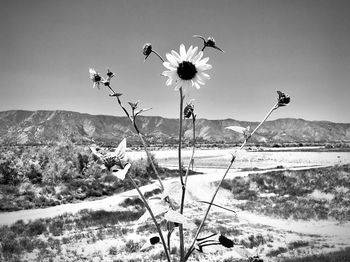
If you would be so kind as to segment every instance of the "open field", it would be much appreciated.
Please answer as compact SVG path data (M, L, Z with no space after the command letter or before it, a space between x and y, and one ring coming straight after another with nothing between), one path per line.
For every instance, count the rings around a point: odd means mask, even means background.
M311 191L299 196L307 199L318 199L322 205L330 210L334 210L330 204L335 198L343 201L340 205L346 205L349 197L349 170L338 165L350 163L350 153L334 152L254 152L242 151L227 178L227 185L220 190L215 203L235 210L237 214L213 207L203 232L203 236L213 232L220 232L234 241L236 245L233 249L217 250L206 250L205 254L197 253L189 261L246 261L248 256L257 254L266 261L281 261L285 258L299 257L337 251L350 246L350 225L349 216L332 216L296 217L286 211L276 196L280 193L280 198L288 193L281 191L272 191L282 184L271 184L274 175L278 177L296 177L310 174L305 184ZM136 221L145 211L139 201L133 201L137 195L135 189L99 199L81 201L77 203L69 203L47 208L0 213L1 233L1 257L7 261L159 261L163 256L160 244L147 252L140 252L140 248L156 230L150 221L140 224ZM197 200L208 201L215 188L215 184L221 177L230 155L230 150L198 150L194 170L204 173L189 177L186 199L185 214L197 225L207 206ZM255 191L255 196L233 191L230 182L230 181L254 181L258 179L269 182L270 188L253 187L248 183L240 183L243 192ZM169 167L176 166L177 151L153 152L160 165ZM317 192L309 184L311 178L327 176L336 175L344 180L333 182L342 184L338 186L320 179ZM165 180L165 185L172 192L174 199L180 199L179 179L171 177ZM254 198L272 201L263 203L276 212L267 212L248 203ZM177 232L173 234L173 244L172 253L179 253L176 245L178 238ZM141 187L144 192L155 192L156 184ZM194 234L196 230L186 230L187 246ZM128 153L135 160L143 157L142 152ZM185 167L191 151L186 149L183 154ZM291 197L288 203L301 204ZM338 187L340 195L336 198L334 192ZM332 169L320 167L324 166L336 166ZM348 214L346 210L342 210L343 214ZM307 173L310 168L315 168Z
M345 164L350 163L350 152L325 152L303 151L299 151L291 149L285 151L280 149L273 150L269 149L269 151L252 151L242 150L239 154L232 168L236 169L247 168L256 168L269 169L274 168L277 166L282 166L287 168L294 167L328 166L338 164ZM195 168L226 168L227 164L231 158L231 154L235 153L235 149L207 149L203 150L195 150ZM178 167L177 158L177 150L160 150L152 152L160 165L168 167ZM183 161L186 166L192 153L192 149L185 149L182 151ZM144 152L129 152L130 158L135 159L144 158L146 157Z

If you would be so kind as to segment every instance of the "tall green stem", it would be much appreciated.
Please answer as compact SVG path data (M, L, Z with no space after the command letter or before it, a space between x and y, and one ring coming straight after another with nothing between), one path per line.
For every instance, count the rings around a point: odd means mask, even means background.
M193 123L192 121L193 127L193 137L192 154L186 170L184 185L182 188L183 188L182 193L180 209L180 212L182 215L183 211L185 198L186 190L187 180L191 164L193 162L195 150L195 122L196 116L194 115L192 115Z
M196 233L191 245L184 259L184 262L188 259L192 252L193 252L195 243L202 228L203 228L205 221L206 220L212 205L219 190L221 186L221 185L229 171L238 154L241 150L246 144L247 142L251 137L266 120L271 114L272 112L278 108L278 102L277 104L273 106L264 118L260 123L253 131L244 141L239 149L232 156L232 158L227 168L214 193L209 205L203 218L200 225L199 226Z
M181 156L182 144L182 128L183 108L183 101L184 99L182 87L181 86L179 90L180 96L180 105L179 124L179 140L178 155L179 169L180 179L182 190L182 194L184 194L185 188L182 171L182 160ZM180 245L180 262L182 262L184 258L184 233L182 224L179 225ZM180 212L182 215L183 208L183 204L181 201Z

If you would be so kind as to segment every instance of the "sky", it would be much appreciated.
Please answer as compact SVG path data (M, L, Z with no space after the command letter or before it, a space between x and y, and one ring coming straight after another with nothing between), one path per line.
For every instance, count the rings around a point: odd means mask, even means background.
M148 41L157 52L163 56L172 50L178 50L182 42L187 48L191 45L202 47L202 40L191 37L196 34L214 37L217 44L225 53L207 47L204 52L213 68L207 72L212 78L198 90L193 88L186 91L186 102L193 98L198 118L217 119L233 118L238 120L259 121L276 102L278 89L291 96L291 104L272 113L271 119L290 117L311 120L325 120L335 122L350 123L350 1L332 0L194 0L98 0L0 0L1 5L0 14L0 111L17 109L30 110L66 110L84 113L123 116L123 112L105 89L93 89L88 72L90 66L104 75L109 67L116 75L111 83L114 90L124 94L121 98L124 104L140 100L140 107L153 108L144 115L150 115L177 118L179 113L179 93L165 85L166 78L160 74L166 69L156 55L151 55L145 62L141 47Z

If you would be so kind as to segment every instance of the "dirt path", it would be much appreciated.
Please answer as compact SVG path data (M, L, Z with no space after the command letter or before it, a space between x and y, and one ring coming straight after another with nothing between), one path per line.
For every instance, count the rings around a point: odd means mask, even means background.
M17 211L0 213L0 225L8 225L14 223L18 220L22 219L23 221L27 221L42 218L48 218L58 216L66 213L70 213L74 214L84 209L98 210L103 209L109 211L121 210L119 204L128 197L136 196L137 194L136 190L131 190L119 194L96 200L91 200L75 203L64 204L52 207ZM189 191L194 191L196 196L202 195L202 200L207 200L206 196L211 189L209 183L220 179L223 173L222 169L215 169L199 168L196 170L204 174L189 177L189 186L200 183L201 187L194 188L190 187ZM244 176L250 172L236 172L234 169L229 171L228 178L238 175ZM146 192L156 188L156 183L151 185L148 185L141 188L142 192ZM170 178L163 182L167 185L176 183L179 180L175 178ZM180 197L176 197L176 199L180 199Z
M326 241L335 245L341 245L350 246L350 222L339 223L339 221L331 220L324 220L318 221L312 220L308 221L288 219L282 219L259 215L244 211L238 211L237 214L238 222L233 223L232 226L243 225L241 224L248 225L253 228L255 227L259 228L264 227L287 232L291 232L299 234L312 235L323 238ZM213 186L210 186L211 182L218 181L217 171L204 176L193 176L188 179L188 190L190 193L192 200L201 200L210 201L215 189ZM234 209L233 205L232 194L226 190L222 189L221 188L214 203ZM242 172L234 173L232 172L228 174L227 178L232 178L235 176L242 176L247 175L252 172ZM214 207L212 212L220 212L230 214L230 212ZM224 172L222 170L220 176L220 178ZM308 168L296 168L299 169L310 169Z
M350 246L350 222L340 224L339 222L330 220L322 221L299 221L274 218L255 214L243 211L238 211L237 216L238 220L233 221L231 226L241 226L253 228L264 228L265 231L272 229L276 231L283 231L286 238L289 232L295 234L317 235L322 238L324 242L331 243L334 247L345 246ZM99 210L102 209L110 211L120 210L122 208L118 204L128 197L137 196L136 190L132 190L102 199L81 202L40 209L26 210L11 212L0 213L0 225L9 225L20 219L25 221L34 220L40 218L48 218L58 216L67 213L76 213L83 209ZM186 202L191 209L198 208L205 210L206 204L199 203L198 200L210 201L215 189L211 182L220 180L224 172L222 169L205 168L196 170L205 173L201 175L195 175L188 178L188 193L186 196ZM232 206L232 194L221 188L214 203L229 207ZM175 199L179 199L180 193L179 181L175 178L171 178L164 181L165 187L176 189L172 191ZM232 178L235 176L245 176L251 172L239 172L232 170L228 173L227 178ZM213 207L212 212L226 213L225 216L232 216L232 213ZM154 189L157 185L153 184L142 187L142 191L146 192ZM296 169L306 169L300 167Z

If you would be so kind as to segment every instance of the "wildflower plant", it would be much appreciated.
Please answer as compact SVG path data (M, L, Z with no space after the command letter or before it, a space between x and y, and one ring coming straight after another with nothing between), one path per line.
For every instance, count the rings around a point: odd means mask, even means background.
M111 155L103 155L94 148L91 149L96 155L102 158L105 166L115 173L118 178L122 179L126 176L133 184L145 205L147 212L139 218L138 223L143 223L151 218L157 229L158 235L152 235L142 247L140 251L144 251L155 245L162 244L167 262L171 260L171 236L175 229L178 228L180 255L175 261L186 262L194 251L203 252L205 246L220 246L229 249L237 244L232 240L218 232L205 236L199 236L208 217L211 207L216 206L236 214L235 211L214 203L217 194L226 176L240 152L251 138L274 111L290 102L290 97L281 91L277 91L278 95L277 101L258 125L251 131L251 127L230 126L226 129L242 134L244 138L242 145L231 154L231 158L220 181L217 186L210 201L197 201L207 204L207 208L199 224L193 223L184 213L185 198L189 172L191 164L193 168L196 140L196 117L194 103L192 98L184 107L185 91L191 88L199 89L211 78L207 72L213 67L208 63L210 57L204 57L204 51L207 47L212 48L224 53L222 49L218 47L213 37L206 38L199 35L192 36L203 40L203 46L200 51L198 47L191 46L186 50L184 43L180 45L179 52L174 50L166 54L166 60L148 43L144 44L142 52L146 61L153 53L159 58L166 70L161 73L166 77L165 85L173 87L175 91L179 91L179 127L178 150L178 169L181 188L181 196L179 200L174 199L171 193L171 189L165 188L147 149L147 144L136 122L137 116L152 108L145 108L139 109L139 102L129 102L130 110L126 109L121 101L122 94L114 91L111 86L111 79L115 74L108 70L105 78L99 73L93 69L88 70L94 87L104 86L110 90L109 96L115 98L117 102L131 122L142 143L147 156L158 179L161 194L152 197L147 200L132 177L128 173L131 164L125 162L123 151L127 145L124 139L113 155L111 163ZM182 155L183 121L192 119L192 154L185 173L182 166ZM194 238L185 240L185 230L194 230ZM185 242L191 244L185 247ZM165 234L167 234L167 241L165 241Z

